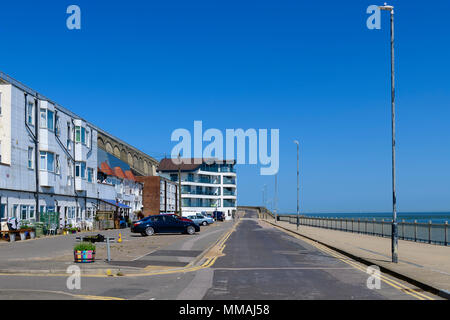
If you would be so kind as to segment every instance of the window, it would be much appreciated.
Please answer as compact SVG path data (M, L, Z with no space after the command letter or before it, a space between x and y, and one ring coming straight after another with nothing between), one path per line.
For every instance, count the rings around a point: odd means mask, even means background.
M41 171L45 171L54 172L55 170L54 158L54 154L50 152L41 151L40 154L40 169Z
M40 111L40 127L42 128L46 128L52 131L54 130L54 112L44 108L41 108Z
M83 126L81 129L81 142L84 144L86 144L86 130Z
M40 112L40 127L43 128L47 128L47 109L42 109L41 107Z
M75 217L75 207L69 207L68 210L68 219L74 219Z
M29 206L29 219L35 219L35 207L33 206Z
M55 117L55 134L58 136L60 136L60 123L59 118L56 114Z
M76 168L75 166L76 171L75 176L79 178L85 179L86 177L86 163L84 162L79 162L77 163L76 164Z
M89 147L90 147L90 131L88 130L86 130L86 146Z
M23 205L21 207L21 214L20 216L21 220L26 220L27 218L27 208L28 210L27 206Z
M11 215L11 217L16 218L20 217L19 216L19 211L18 213L19 205L13 205L13 208L10 210L12 210Z
M0 204L0 219L4 219L7 218L6 215L7 211L6 208L6 204Z
M33 102L28 102L27 107L27 122L29 125L33 125L33 116L34 106Z
M93 182L93 176L94 172L93 168L88 168L88 182Z
M55 162L55 167L56 165L55 170L56 168L55 172L56 174L60 174L60 164L59 155L56 155Z
M40 210L39 211L40 213L44 213L45 211L45 206L40 206Z
M75 129L75 142L86 144L86 130L85 128L80 126L76 126Z
M34 167L33 162L34 164L34 148L32 147L28 147L28 167L29 169L33 169Z

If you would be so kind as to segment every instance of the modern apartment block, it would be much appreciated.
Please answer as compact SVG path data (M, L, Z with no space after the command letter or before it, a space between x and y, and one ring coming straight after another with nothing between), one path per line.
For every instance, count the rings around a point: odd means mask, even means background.
M135 178L144 185L143 194L143 212L144 216L154 215L166 213L178 213L178 187L177 183L160 176L139 176Z
M237 178L235 168L235 161L221 161L212 159L208 160L189 159L188 162L185 158L180 165L176 164L172 159L163 159L160 163L158 170L160 176L167 178L174 182L178 182L180 170L181 174L181 183L182 213L184 217L193 213L220 211L224 211L226 219L231 219L237 208Z
M0 72L0 218L3 222L9 217L16 217L20 220L39 221L41 213L60 212L60 225L69 224L75 225L81 221L91 221L101 201L111 200L116 202L117 207L131 211L142 209L142 185L136 182L131 167L114 171L111 176L107 176L105 181L98 181L98 169L101 165L98 156L103 148L110 148L112 144L119 145L138 171L151 174L156 168L157 161L145 155L136 149L103 131L94 125L17 81Z

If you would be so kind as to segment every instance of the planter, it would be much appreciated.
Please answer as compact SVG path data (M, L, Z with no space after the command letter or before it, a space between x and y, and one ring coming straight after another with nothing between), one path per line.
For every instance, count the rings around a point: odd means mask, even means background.
M91 263L95 262L95 250L88 250L84 251L74 250L74 262L77 263Z
M16 233L9 233L10 242L15 242L16 240Z
M30 231L30 237L31 239L35 239L36 237L36 232L34 231Z
M20 232L20 236L21 240L26 240L26 232L24 231L25 232Z

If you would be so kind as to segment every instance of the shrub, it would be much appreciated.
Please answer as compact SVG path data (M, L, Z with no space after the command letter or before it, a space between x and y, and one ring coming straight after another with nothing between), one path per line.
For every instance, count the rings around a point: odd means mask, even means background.
M90 250L95 251L96 247L95 245L89 242L83 242L74 246L74 251L85 251Z

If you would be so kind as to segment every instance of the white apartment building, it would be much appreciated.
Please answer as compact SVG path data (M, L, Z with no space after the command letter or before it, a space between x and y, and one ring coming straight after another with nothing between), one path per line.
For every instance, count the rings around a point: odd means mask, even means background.
M183 216L187 216L196 213L206 212L211 213L216 210L224 212L226 220L230 220L236 212L237 206L237 178L234 166L235 161L227 161L223 162L216 160L208 160L196 161L195 159L183 160L182 165L177 165L170 159L163 159L158 167L158 171L161 176L176 182L179 180L179 169L181 173L181 186L182 212Z
M76 225L83 221L92 221L100 199L124 199L132 209L141 206L142 199L135 201L128 180L120 188L119 193L116 185L97 182L98 165L97 154L97 128L88 122L24 85L0 72L0 220L5 221L9 216L32 222L40 220L40 213L60 212L60 226L68 224Z

